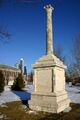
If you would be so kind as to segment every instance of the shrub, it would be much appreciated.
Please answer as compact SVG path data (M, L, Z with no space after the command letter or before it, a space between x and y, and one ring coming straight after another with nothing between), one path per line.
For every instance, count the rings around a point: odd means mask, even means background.
M17 91L23 90L21 89L25 87L25 84L22 74L21 75L20 73L14 82L11 88L13 90L19 90Z
M4 75L3 74L1 70L0 73L0 93L4 91L5 81Z

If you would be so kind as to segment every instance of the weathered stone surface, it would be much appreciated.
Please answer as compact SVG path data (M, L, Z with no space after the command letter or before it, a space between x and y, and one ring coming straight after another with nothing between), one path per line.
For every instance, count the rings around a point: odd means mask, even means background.
M52 13L53 7L51 5L47 5L43 8L45 9L47 13L47 17L45 18L47 18L46 27L46 54L53 54L53 50L52 41Z
M31 100L29 102L29 107L34 110L38 111L42 111L56 113L63 111L65 108L69 107L69 102L70 102L68 98L67 94L65 90L65 70L66 66L64 65L62 61L58 60L60 59L58 58L53 54L52 43L52 9L54 9L50 6L52 5L48 5L45 7L47 14L47 39L46 37L47 42L46 51L46 55L42 57L37 61L36 62L33 66L34 72L34 92L31 97Z
M29 107L34 110L39 111L43 111L47 112L58 113L64 110L64 109L69 107L69 102L71 101L68 100L66 92L64 94L58 95L59 96L52 94L54 95L50 94L52 95L35 94L37 93L32 94L32 99L33 100L29 101Z
M38 60L33 66L34 70L34 88L35 86L34 93L32 95L31 100L29 102L29 107L33 109L34 110L40 111L44 111L48 112L57 113L62 111L66 108L70 106L69 105L70 102L68 98L67 93L65 90L65 70L63 70L67 67L63 64L63 62L59 60L56 56L49 54L50 55L46 55Z
M33 64L33 68L35 69L36 68L44 67L42 68L47 67L52 67L56 66L64 68L67 68L59 58L58 58L53 54L47 54L49 55L45 55L42 57L37 61L35 62L37 63Z

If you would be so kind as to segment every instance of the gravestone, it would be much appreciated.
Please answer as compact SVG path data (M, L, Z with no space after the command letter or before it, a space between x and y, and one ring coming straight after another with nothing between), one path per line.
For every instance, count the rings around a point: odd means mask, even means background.
M66 67L60 59L55 56L53 52L52 39L52 13L53 7L50 5L46 5L44 8L46 11L47 22L46 23L46 54L37 61L36 62L33 66L34 72L34 84L33 82L35 89L34 87L34 91L31 96L31 100L29 102L29 106L32 110L41 111L56 113L60 112L69 107L70 100L68 98L67 92L65 90L65 69Z

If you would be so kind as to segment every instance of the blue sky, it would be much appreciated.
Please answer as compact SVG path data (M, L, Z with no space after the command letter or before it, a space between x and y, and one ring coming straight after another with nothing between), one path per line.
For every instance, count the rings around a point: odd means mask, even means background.
M22 2L27 0L4 0L4 4L0 7L0 24L7 26L8 31L10 31L12 35L8 43L3 43L5 42L0 41L0 63L4 64L13 65L18 62L18 61L20 58L24 58L25 64L29 72L31 69L32 64L34 64L36 60L37 60L42 56L45 54L46 48L46 14L44 8L43 10L44 5L49 4L50 4L54 7L53 16L53 46L56 47L57 45L63 47L64 51L64 53L69 60L70 54L70 50L72 46L73 42L73 40L78 32L79 34L80 32L80 0L31 0L34 1L38 1L36 2Z

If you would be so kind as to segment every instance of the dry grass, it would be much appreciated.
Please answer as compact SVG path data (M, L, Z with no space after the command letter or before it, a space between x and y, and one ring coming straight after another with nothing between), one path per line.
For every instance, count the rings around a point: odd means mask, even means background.
M71 104L72 110L70 112L66 113L53 114L49 113L41 112L37 112L29 113L29 109L27 108L25 109L22 107L23 103L21 102L10 102L12 103L7 103L6 106L0 107L0 114L2 114L5 116L3 117L5 118L1 119L0 120L80 120L80 104Z

